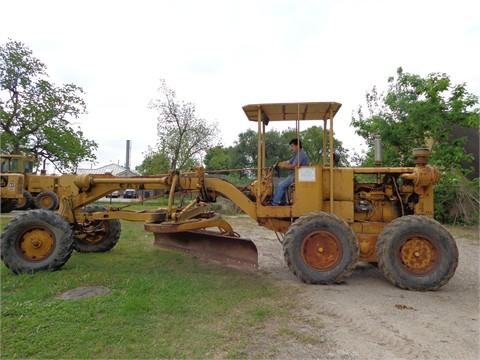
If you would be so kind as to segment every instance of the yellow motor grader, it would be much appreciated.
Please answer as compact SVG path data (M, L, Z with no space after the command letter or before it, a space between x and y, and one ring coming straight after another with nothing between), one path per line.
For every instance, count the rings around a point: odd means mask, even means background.
M34 164L38 161L35 157L30 155L10 154L0 154L1 169L0 174L6 177L15 177L9 174L20 174L23 179L23 184L24 188L20 197L16 199L15 206L8 207L10 211L15 209L20 210L25 210L31 208L54 210L58 207L59 201L56 191L56 182L59 175L47 175L43 172L39 175L33 172ZM9 212L3 210L1 212Z
M19 205L17 204L23 200L23 191L25 178L24 174L20 172L10 171L9 167L10 163L2 160L0 163L0 213L6 213L10 212L15 209Z
M145 230L155 234L155 244L163 247L179 249L228 263L254 267L258 265L257 250L253 242L239 237L228 223L210 210L208 204L216 201L219 196L229 199L260 225L277 232L282 243L285 260L291 271L305 283L328 284L341 282L351 273L359 261L375 263L388 280L400 288L418 290L435 290L447 283L454 273L458 262L458 251L455 241L445 228L433 219L433 188L439 177L438 170L427 164L429 150L416 148L413 152L416 166L412 167L373 167L361 168L337 167L334 158L333 135L333 120L342 105L335 102L310 102L245 105L243 109L248 119L258 125L258 163L255 180L247 188L239 188L219 177L207 173L201 168L191 172L171 172L165 175L123 178L107 175L63 175L59 177L57 193L60 199L59 211L34 210L14 218L4 229L1 242L1 257L6 266L16 273L58 269L65 264L74 249L83 252L108 251L114 247L120 236L120 220L143 221ZM265 129L271 121L295 122L298 135L301 124L319 121L324 130L322 158L321 164L313 164L295 168L295 182L288 191L288 203L282 206L271 206L270 202L274 189L274 168L266 166ZM167 207L154 210L131 211L112 207L106 209L90 204L113 191L128 188L143 190L163 189L169 194ZM176 195L190 191L196 195L185 205L178 205Z

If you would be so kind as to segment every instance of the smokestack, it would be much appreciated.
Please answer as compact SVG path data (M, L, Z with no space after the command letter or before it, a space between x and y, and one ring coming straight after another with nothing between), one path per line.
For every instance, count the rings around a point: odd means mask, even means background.
M381 139L379 135L376 135L374 139L374 155L375 165L377 166L381 166L382 164L382 160L383 156L382 151L382 146Z
M126 155L125 168L129 170L130 170L130 156L131 144L131 140L126 140Z

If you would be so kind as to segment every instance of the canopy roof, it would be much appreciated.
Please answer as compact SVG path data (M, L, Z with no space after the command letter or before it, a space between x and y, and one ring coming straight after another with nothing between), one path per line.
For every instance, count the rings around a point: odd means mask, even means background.
M252 104L243 106L243 109L247 117L250 121L258 121L258 108L261 107L262 118L261 120L265 122L271 121L314 120L326 120L334 117L342 105L336 102L302 102L300 103L284 103L262 104Z

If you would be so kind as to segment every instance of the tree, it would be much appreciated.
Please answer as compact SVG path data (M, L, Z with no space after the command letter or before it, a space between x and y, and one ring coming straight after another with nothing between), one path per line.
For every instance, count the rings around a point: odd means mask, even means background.
M464 174L468 169L460 169L462 162L471 159L471 154L465 154L462 139L451 139L452 129L456 126L476 128L480 125L480 110L474 106L478 105L478 97L468 92L465 84L454 85L446 74L433 73L424 78L417 75L405 73L400 67L397 71L397 78L393 77L388 79L388 89L386 94L379 94L375 87L366 97L368 114L363 114L363 108L359 107L357 115L352 118L351 125L356 128L356 132L366 140L369 147L367 161L371 164L373 160L373 143L375 136L380 136L383 144L384 157L383 162L386 166L413 165L411 153L413 148L430 145L432 149L432 157L431 162L447 168L459 168Z
M457 127L470 128L477 133L480 122L480 113L477 96L467 91L466 84L453 84L446 74L433 73L424 78L414 74L404 73L401 67L397 71L397 77L388 78L388 88L385 94L379 93L375 87L366 97L368 114L364 114L361 106L350 124L356 128L356 132L366 140L369 148L364 164L369 165L373 164L374 140L375 136L380 136L383 149L383 164L387 166L413 166L412 150L417 147L430 147L432 151L430 163L438 166L443 170L440 182L436 187L435 206L435 216L438 220L446 222L456 221L471 222L474 218L478 223L478 207L479 201L478 186L470 186L465 177L472 169L464 164L471 163L474 154L466 153L464 145L466 140L453 137L453 130ZM458 203L460 197L469 203Z
M309 156L310 162L314 164L322 162L323 140L323 128L316 126L311 126L301 132L302 143L304 150L307 154ZM343 146L342 142L334 138L333 142L334 148L334 152L338 154L340 159L339 161L339 165L344 166L349 166L347 150ZM327 130L326 133L327 139L329 136L329 130Z
M234 144L233 167L238 168L249 168L257 166L257 152L258 146L257 133L250 129L238 134L238 140Z
M207 170L218 170L231 169L235 167L233 161L233 147L226 148L222 146L216 146L209 149L206 154L204 159L204 163Z
M256 168L258 163L258 139L256 131L249 129L238 135L238 139L236 140L232 149L232 167L237 168ZM265 132L265 150L267 166L271 166L279 159L283 158L285 154L288 154L288 146L283 139L283 134L273 129Z
M239 134L238 138L233 146L226 148L220 146L210 149L205 157L205 164L208 169L216 170L232 168L238 169L243 168L257 168L257 153L258 145L256 132L250 129ZM290 140L296 137L296 133L294 129L287 129L280 132L273 129L265 132L265 141L266 165L271 166L278 161L288 159L292 156L288 144ZM321 162L321 155L323 140L323 129L314 125L300 132L303 147L313 165ZM334 139L334 146L336 150L340 155L342 164L347 165L347 153L340 141Z
M82 98L83 90L78 86L71 84L56 86L47 80L46 66L39 60L32 55L32 51L26 47L23 43L10 40L0 48L0 148L1 152L20 153L27 153L35 155L41 160L51 162L58 171L75 171L81 161L91 161L96 159L94 152L98 146L95 142L85 138L79 127L74 128L69 120L76 119L85 112L85 104Z
M164 154L170 161L171 170L184 169L201 164L202 158L207 150L211 147L216 145L218 129L216 124L209 124L203 119L197 117L195 105L191 103L178 100L174 91L167 87L165 80L161 80L161 84L158 90L160 94L160 98L151 101L150 108L154 109L158 111L158 121L157 125L158 141L158 151Z
M136 171L137 171L142 175L149 175L162 174L167 173L170 168L170 162L168 158L165 154L161 152L157 152L153 151L150 147L143 161L140 165L136 167Z

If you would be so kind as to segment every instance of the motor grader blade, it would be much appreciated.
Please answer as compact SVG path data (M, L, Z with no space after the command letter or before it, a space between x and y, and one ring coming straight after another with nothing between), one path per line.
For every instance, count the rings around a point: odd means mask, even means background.
M192 231L164 233L155 233L155 245L169 249L179 250L206 260L210 260L231 266L245 268L258 268L258 252L256 246L251 240L233 236L224 235L212 231L204 230L194 230Z

